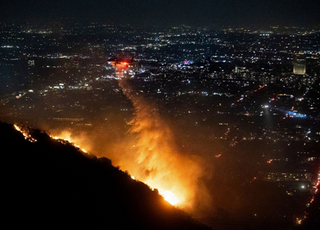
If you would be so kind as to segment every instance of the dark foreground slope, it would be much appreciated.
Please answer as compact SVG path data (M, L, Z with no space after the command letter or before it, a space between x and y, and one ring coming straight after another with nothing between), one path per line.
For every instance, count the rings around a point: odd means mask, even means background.
M12 229L21 226L46 229L129 229L208 229L193 220L186 214L170 205L156 192L149 189L145 184L132 180L127 174L112 166L110 159L98 159L93 156L85 156L79 150L68 144L63 144L51 139L48 135L39 131L33 131L33 135L38 141L34 143L25 140L21 133L15 130L12 125L0 123L1 165L1 188L2 192L1 199L1 217Z

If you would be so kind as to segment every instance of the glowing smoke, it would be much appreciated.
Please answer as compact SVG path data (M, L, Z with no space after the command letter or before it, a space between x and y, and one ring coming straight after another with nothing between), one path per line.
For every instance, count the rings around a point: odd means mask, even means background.
M122 169L126 170L137 179L144 182L153 188L158 189L160 194L162 194L165 198L170 199L179 206L189 211L194 212L194 202L201 184L198 180L201 176L202 169L200 168L199 159L195 156L189 155L185 155L179 152L175 146L172 134L169 128L160 117L156 109L144 100L142 93L138 93L130 84L131 81L122 76L118 76L119 80L119 85L124 93L133 103L135 111L135 116L131 123L132 127L130 131L131 135L136 135L136 139L126 156L118 160L119 164ZM209 199L207 195L205 199Z

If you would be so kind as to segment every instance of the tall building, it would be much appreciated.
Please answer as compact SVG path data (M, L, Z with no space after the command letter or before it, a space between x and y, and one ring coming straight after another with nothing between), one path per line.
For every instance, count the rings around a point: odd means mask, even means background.
M306 72L306 60L297 56L294 61L293 66L293 74L298 75L304 75Z

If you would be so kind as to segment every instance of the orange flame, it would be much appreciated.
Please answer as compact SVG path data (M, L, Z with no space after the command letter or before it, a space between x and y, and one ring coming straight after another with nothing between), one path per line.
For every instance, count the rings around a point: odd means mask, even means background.
M24 137L24 138L30 142L37 142L37 140L32 137L28 132L28 131L19 126L15 124L14 123L14 128L21 133Z
M76 136L72 135L72 133L68 131L63 131L59 133L55 133L55 135L50 135L50 136L52 139L66 141L73 145L75 147L79 149L84 153L88 153L88 148L89 150L91 145L87 143L87 145L85 140L87 139L86 137ZM80 146L81 144L81 148Z

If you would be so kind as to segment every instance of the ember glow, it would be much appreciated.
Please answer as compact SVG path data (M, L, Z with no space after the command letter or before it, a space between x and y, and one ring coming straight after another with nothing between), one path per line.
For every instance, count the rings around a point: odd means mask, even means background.
M15 124L14 123L14 128L22 134L26 140L29 140L27 141L34 143L32 142L37 142L37 140L32 137L29 133L28 130L22 127Z
M309 204L313 203L315 195L319 192L320 180L320 170L318 173L318 177L316 183L314 187L315 191L314 189L314 194L312 198L309 203L311 203Z

